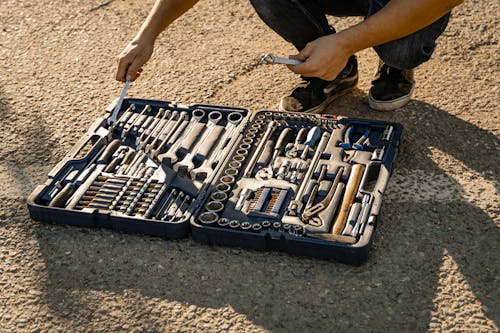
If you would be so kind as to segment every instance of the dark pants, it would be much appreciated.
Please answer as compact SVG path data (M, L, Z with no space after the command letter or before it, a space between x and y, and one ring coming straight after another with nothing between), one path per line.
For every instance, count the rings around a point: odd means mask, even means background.
M307 43L325 35L336 32L328 24L326 14L337 16L360 16L369 17L386 5L390 0L357 0L351 1L329 0L250 0L256 11L263 21L278 34L291 43L299 50L303 49ZM408 36L374 47L375 50L384 63L392 67L403 69L408 69L416 67L430 58L436 46L435 41L446 28L450 14L448 13L430 25Z

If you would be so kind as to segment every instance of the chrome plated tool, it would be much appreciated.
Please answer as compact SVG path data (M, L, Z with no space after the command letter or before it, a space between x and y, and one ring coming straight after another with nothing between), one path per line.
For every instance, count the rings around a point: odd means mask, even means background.
M301 64L302 62L298 60L285 58L275 56L271 54L266 54L261 57L260 63L263 64L277 64L296 65Z
M112 114L111 115L108 120L108 125L112 125L116 123L118 114L120 109L123 102L123 100L126 94L130 84L130 81L127 80L115 107Z

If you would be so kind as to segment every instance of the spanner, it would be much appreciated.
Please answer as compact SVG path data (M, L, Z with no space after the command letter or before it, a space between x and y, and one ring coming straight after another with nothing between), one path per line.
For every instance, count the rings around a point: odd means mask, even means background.
M219 161L219 159L227 153L227 149L229 149L228 141L230 141L233 136L234 131L235 131L243 118L243 115L239 112L233 112L228 115L228 122L224 130L224 135L215 147L214 149L211 148L206 151L208 152L212 151L212 152L210 157L205 159L201 166L197 168L192 170L190 173L192 179L197 180L203 179L213 172L213 165Z
M201 109L197 109L193 111L191 121L189 122L187 131L183 134L181 138L176 141L165 154L158 156L160 161L168 165L172 165L178 161L178 157L176 153L184 142L184 140L187 140L193 130L205 115L205 111Z
M181 161L176 163L173 167L174 171L179 172L188 173L193 170L195 166L193 162L193 159L197 154L199 150L202 145L206 144L205 142L209 136L213 133L219 122L222 118L221 112L217 111L213 111L208 114L208 119L205 130L201 137L198 141L194 147Z
M298 60L285 58L275 56L271 54L266 54L261 57L260 63L263 64L278 64L297 65L302 63L302 62Z

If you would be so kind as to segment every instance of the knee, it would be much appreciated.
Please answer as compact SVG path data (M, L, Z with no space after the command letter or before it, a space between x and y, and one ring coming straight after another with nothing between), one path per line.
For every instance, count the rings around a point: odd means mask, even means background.
M446 28L450 15L448 13L430 25L406 37L393 41L374 47L375 50L384 63L392 67L403 69L409 69L414 68L430 59L436 47L436 40Z
M250 2L254 8L257 13L263 18L267 17L271 17L275 15L275 13L276 13L283 10L283 3L289 1L283 0L250 0Z
M377 46L374 48L377 53L383 62L391 67L402 69L409 69L414 68L429 60L433 53L436 45L433 40L425 41L420 41L416 43L412 40L407 40L401 39Z

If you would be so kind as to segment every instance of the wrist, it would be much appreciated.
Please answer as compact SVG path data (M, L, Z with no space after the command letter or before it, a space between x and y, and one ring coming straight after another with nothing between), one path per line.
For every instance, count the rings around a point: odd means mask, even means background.
M155 42L158 35L158 34L146 29L139 31L135 37L133 38L132 43L137 44L148 44L153 45Z
M361 32L356 29L357 26L347 29L335 34L338 38L339 43L342 47L348 54L350 56L370 46L364 45L364 39L362 36Z

